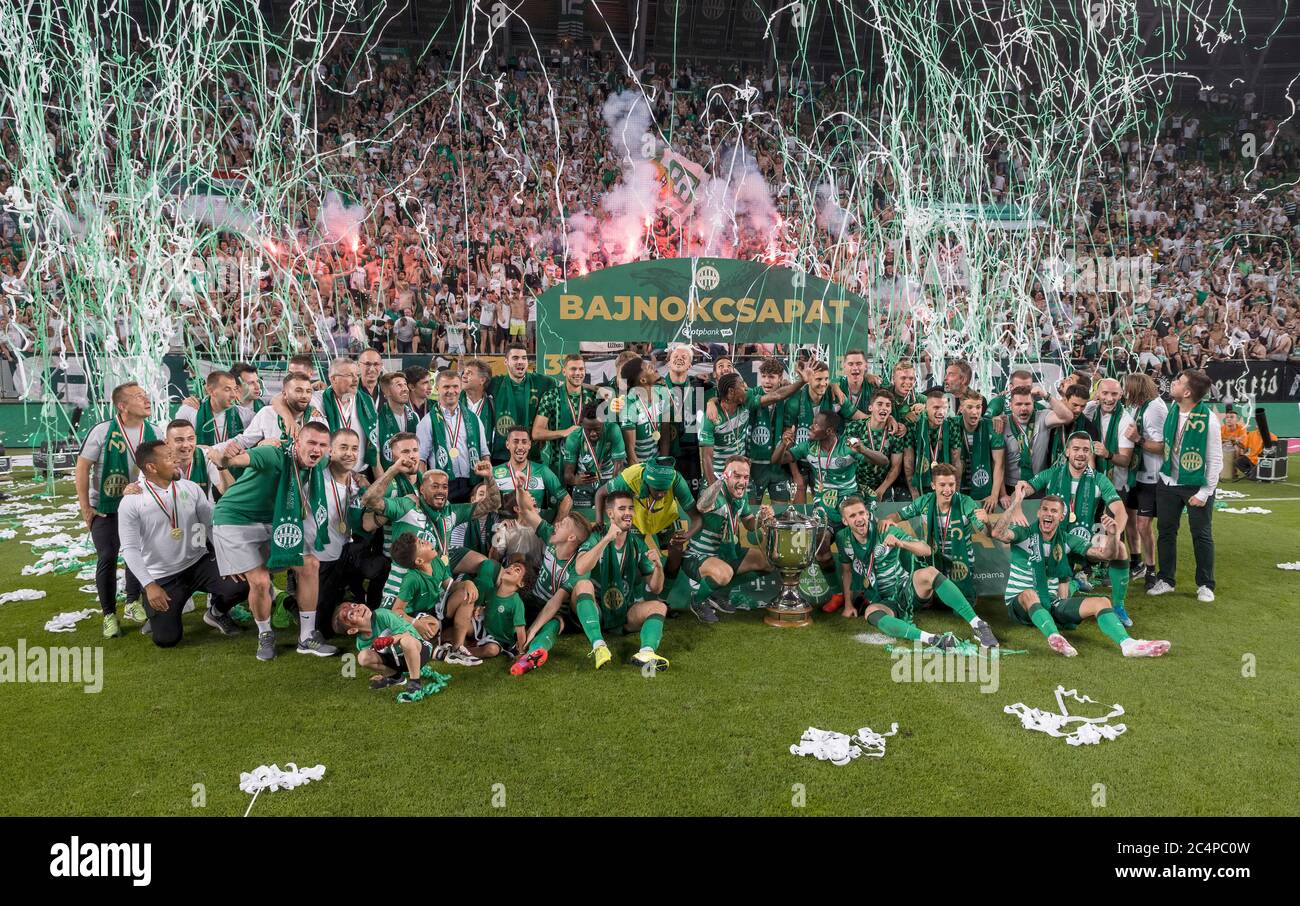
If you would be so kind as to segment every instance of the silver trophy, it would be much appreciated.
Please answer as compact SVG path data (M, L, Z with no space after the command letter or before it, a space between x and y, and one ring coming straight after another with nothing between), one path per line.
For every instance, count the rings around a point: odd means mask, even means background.
M798 588L801 575L813 561L825 527L821 519L814 513L803 514L789 508L769 523L764 550L769 560L779 572L782 590L767 607L768 615L763 619L766 624L782 628L800 628L810 625L812 607L801 596Z

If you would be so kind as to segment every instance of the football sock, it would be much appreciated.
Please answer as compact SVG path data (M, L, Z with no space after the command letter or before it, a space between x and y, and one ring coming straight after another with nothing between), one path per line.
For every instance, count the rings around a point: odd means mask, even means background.
M883 633L898 638L916 641L924 641L923 634L915 625L889 615L883 611L878 610L871 613L867 618L869 623L879 629Z
M1099 612L1096 617L1099 628L1109 638L1117 644L1122 645L1130 636L1119 619L1110 607Z
M717 587L705 576L700 575L697 586L692 592L691 597L692 603L699 603L710 597Z
M1130 569L1136 569L1141 561L1140 555L1138 553L1134 553L1130 555L1129 566L1130 564Z
M300 642L307 641L315 630L316 622L316 611L306 612L299 612L299 632Z
M1031 621L1040 631L1046 637L1059 633L1059 631L1049 611L1040 604L1032 604L1028 610L1028 615Z
M560 625L558 620L552 619L542 626L533 640L528 650L531 651L540 648L550 651L558 636Z
M977 619L975 612L956 584L944 576L942 582L936 586L935 591L939 598L961 617L969 622Z
M255 620L256 626L259 633L270 632L272 631L272 625L270 619L266 620Z
M640 631L640 640L643 649L657 650L662 638L663 632L664 616L657 614L653 614L644 621Z
M1130 579L1129 569L1125 567L1122 561L1115 561L1110 564L1109 573L1112 593L1111 594L1113 606L1124 608L1126 602L1126 597Z
M599 613L594 598L589 594L584 593L578 596L575 603L575 611L584 632L594 647L597 642L603 641L600 626Z

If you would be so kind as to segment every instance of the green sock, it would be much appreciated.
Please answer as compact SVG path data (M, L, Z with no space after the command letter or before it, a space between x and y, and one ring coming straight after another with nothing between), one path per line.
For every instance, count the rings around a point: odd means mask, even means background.
M556 619L552 619L546 623L541 627L531 643L530 651L538 649L544 649L549 651L553 646L558 636L560 628L560 622Z
M883 633L896 638L917 641L921 639L921 632L915 625L889 615L882 611L874 611L868 617L868 622L879 629Z
M657 614L653 614L646 618L640 630L641 647L656 650L661 643L663 632L664 616Z
M599 641L603 641L600 626L599 612L594 599L591 595L585 593L578 596L575 603L575 611L584 632L590 642L594 644Z
M1118 645L1130 637L1120 620L1110 607L1099 612L1096 618L1099 627L1104 634Z
M1029 618L1045 637L1058 633L1059 631L1049 611L1040 604L1033 604L1028 611Z
M1130 571L1127 565L1122 561L1114 561L1110 564L1109 573L1112 592L1111 597L1113 606L1123 608L1126 603L1126 598L1130 577Z
M700 603L712 595L716 588L705 576L700 575L697 588L692 592L691 599L693 603Z
M969 602L965 598L958 586L948 578L944 577L942 582L936 586L935 591L939 598L961 617L969 622L976 618L976 613Z

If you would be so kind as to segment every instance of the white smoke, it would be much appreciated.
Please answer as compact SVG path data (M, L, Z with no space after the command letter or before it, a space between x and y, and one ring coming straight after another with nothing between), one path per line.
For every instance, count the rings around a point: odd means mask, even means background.
M609 96L601 111L609 129L609 136L621 169L621 179L601 200L600 205L603 215L600 235L612 265L638 260L644 250L648 222L658 211L660 187L658 169L653 161L657 144L651 129L651 113L646 99L638 93L625 92Z
M366 217L366 210L361 205L346 205L336 191L330 191L325 197L320 207L318 216L324 238L328 241L338 243L346 241L354 242L359 241L361 226Z
M778 224L778 214L766 182L753 155L742 146L734 146L723 153L717 172L705 182L697 196L696 228L704 240L704 254L731 255L740 243L742 233L749 232L770 242Z
M816 194L818 204L817 215L817 225L831 233L837 241L843 239L853 223L852 215L840 204L838 190L832 182L823 182L817 187Z

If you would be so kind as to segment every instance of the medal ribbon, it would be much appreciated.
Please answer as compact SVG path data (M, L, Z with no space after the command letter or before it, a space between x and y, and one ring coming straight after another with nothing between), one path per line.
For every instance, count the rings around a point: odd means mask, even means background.
M173 501L172 510L169 512L161 497L154 489L153 483L146 478L144 484L146 489L167 518L170 527L174 530L178 528L179 509L178 508L176 486L175 481L171 482L170 487Z

